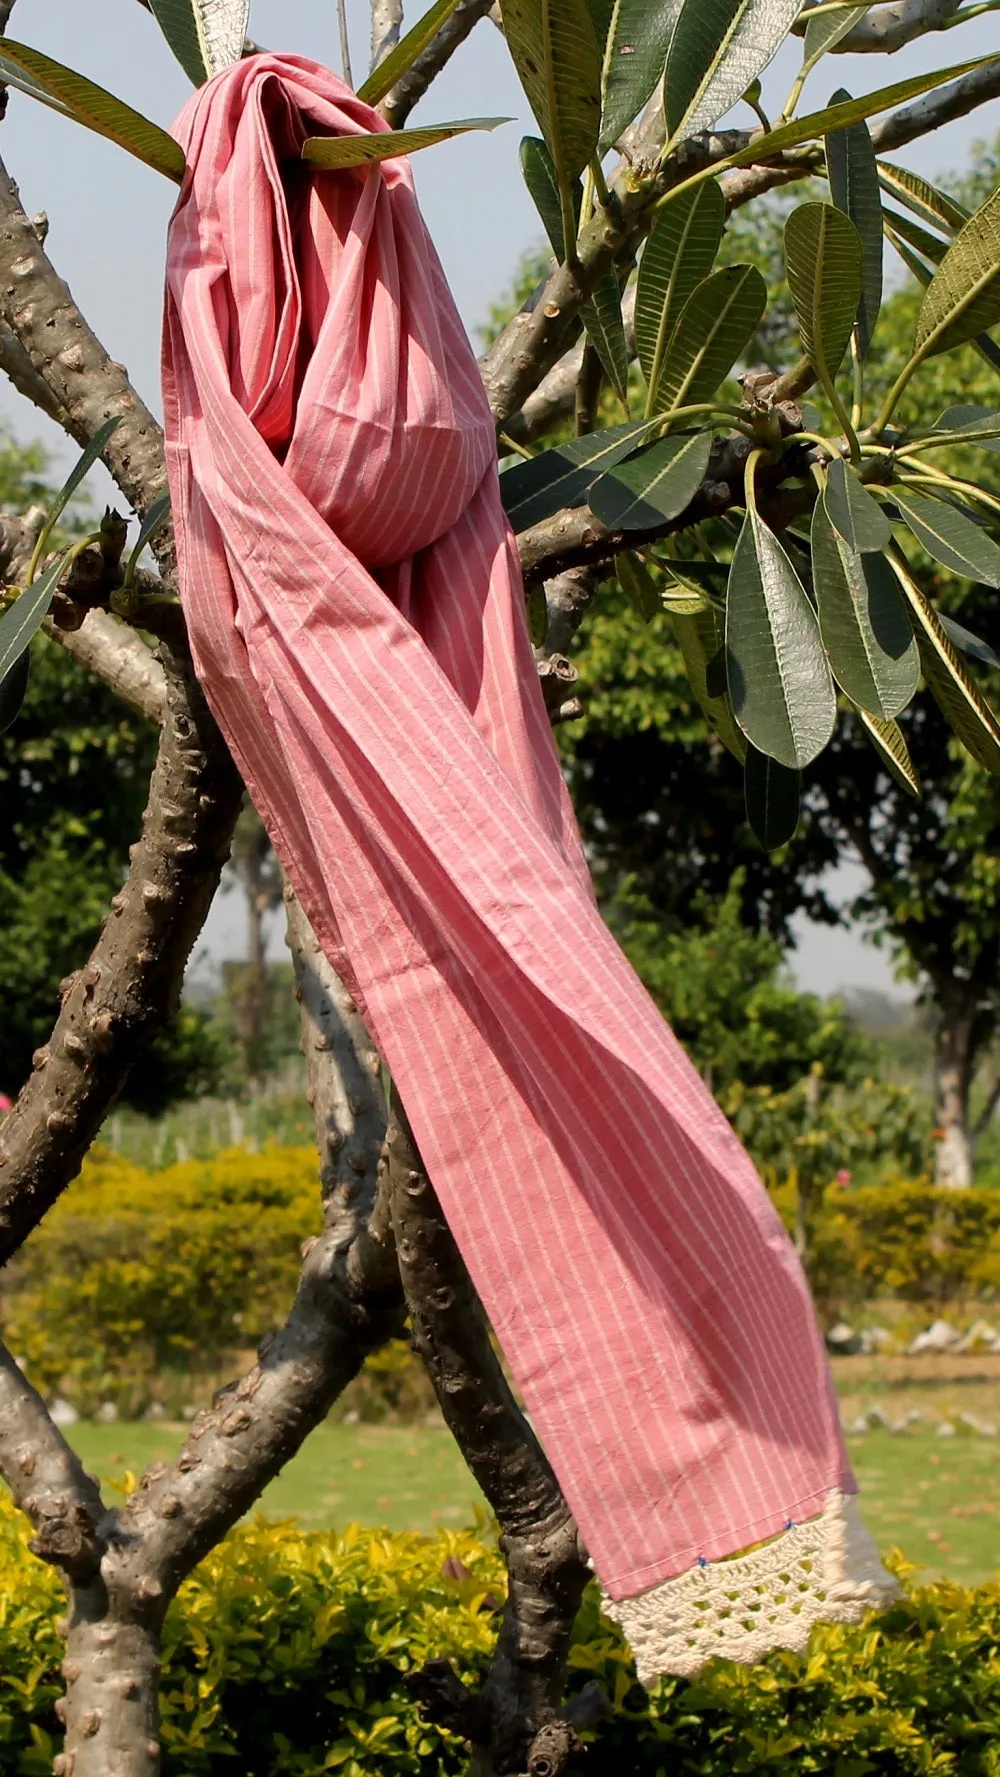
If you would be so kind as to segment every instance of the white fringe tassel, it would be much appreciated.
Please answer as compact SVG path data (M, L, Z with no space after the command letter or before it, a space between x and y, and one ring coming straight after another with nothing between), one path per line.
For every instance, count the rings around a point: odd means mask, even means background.
M869 1611L884 1608L899 1596L899 1588L885 1569L862 1521L856 1496L832 1492L821 1516L787 1529L771 1541L745 1555L697 1567L631 1598L616 1602L603 1598L603 1612L620 1625L635 1655L639 1681L648 1685L664 1672L691 1678L710 1660L719 1656L750 1665L775 1648L804 1652L813 1626L821 1622L851 1624L860 1622Z

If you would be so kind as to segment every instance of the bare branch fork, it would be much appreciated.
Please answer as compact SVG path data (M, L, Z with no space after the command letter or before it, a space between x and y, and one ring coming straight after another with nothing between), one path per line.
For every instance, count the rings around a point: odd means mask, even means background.
M289 926L321 1153L324 1212L322 1232L306 1243L296 1299L280 1332L262 1343L257 1363L198 1416L176 1461L148 1468L136 1493L119 1509L109 1511L15 1362L0 1347L0 1468L35 1529L34 1552L62 1571L71 1597L67 1623L66 1697L59 1707L67 1738L56 1777L151 1777L158 1767L157 1696L160 1632L165 1611L183 1578L248 1507L299 1447L370 1352L401 1329L403 1310L387 1198L388 1160L382 1153L384 1120L379 1064L347 995L324 959L296 902L291 901Z

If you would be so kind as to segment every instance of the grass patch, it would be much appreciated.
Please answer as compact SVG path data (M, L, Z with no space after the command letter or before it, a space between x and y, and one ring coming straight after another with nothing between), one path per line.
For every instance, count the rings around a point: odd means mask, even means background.
M943 1440L926 1431L895 1435L879 1429L847 1441L862 1495L865 1519L883 1551L897 1545L921 1570L920 1581L947 1578L973 1586L995 1577L1000 1555L997 1527L1000 1510L1000 1466L997 1461L997 1441L960 1435Z
M268 1488L256 1509L278 1520L296 1516L308 1528L341 1527L352 1522L378 1528L425 1530L469 1527L485 1504L445 1428L426 1426L354 1425L327 1423L315 1431L302 1450ZM998 1441L963 1435L941 1440L927 1429L898 1435L878 1430L848 1440L852 1462L862 1489L866 1519L882 1550L897 1546L924 1570L920 1578L948 1578L975 1585L995 1576L1000 1555L1000 1470ZM180 1447L187 1428L171 1424L122 1423L109 1426L81 1421L68 1432L85 1465L104 1480L121 1483L127 1471L138 1473L151 1461L172 1459Z
M329 1422L317 1428L299 1453L269 1486L254 1509L280 1520L295 1516L308 1528L339 1528L351 1522L401 1531L470 1527L485 1503L446 1428L434 1426L347 1425ZM139 1473L152 1461L171 1461L181 1447L187 1429L184 1425L126 1422L110 1425L79 1421L66 1434L88 1469L107 1481L122 1483L127 1472Z

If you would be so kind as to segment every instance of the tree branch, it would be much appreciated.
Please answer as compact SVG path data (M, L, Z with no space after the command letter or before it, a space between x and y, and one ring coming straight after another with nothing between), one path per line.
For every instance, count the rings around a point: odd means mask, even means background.
M872 139L877 152L884 155L969 113L1000 94L1000 58L886 116L872 126Z
M498 1774L544 1769L556 1777L576 1747L575 1737L559 1713L566 1655L588 1571L574 1522L547 1459L515 1400L494 1350L482 1309L424 1169L403 1111L397 1104L389 1126L389 1192L401 1274L415 1342L429 1372L443 1414L469 1466L498 1518L509 1575L509 1590L496 1651L482 1693L461 1708L461 1686L453 1673L447 1678L439 1663L416 1678L414 1689L431 1712L443 1698L453 1725L490 1753L490 1769Z
M123 1509L122 1521L129 1543L122 1556L131 1586L152 1580L167 1596L252 1504L321 1420L370 1352L402 1330L403 1310L393 1247L384 1218L373 1218L382 1238L366 1230L373 1206L350 1187L336 1191L327 1202L324 1231L307 1244L295 1302L279 1333L261 1346L258 1362L239 1381L218 1392L211 1409L196 1416L182 1452L170 1466L153 1465ZM366 1235L362 1255L354 1246L363 1229Z
M378 109L393 130L402 128L414 108L480 19L489 12L493 0L459 0L458 4L444 24L408 71L386 96Z
M583 360L585 342L581 342L556 362L504 429L515 442L524 444L532 442L573 412L576 388ZM636 349L634 323L636 286L633 282L625 291L621 302L629 361L634 359Z
M388 1164L381 1160L384 1105L377 1058L349 1000L324 959L294 898L289 901L290 939L297 971L310 1085L323 1152L324 1226L318 1238L306 1242L296 1299L279 1334L261 1342L257 1363L238 1381L219 1391L210 1410L199 1414L176 1461L150 1467L124 1507L104 1519L99 1572L83 1575L74 1591L66 1661L67 1695L59 1706L67 1727L61 1777L154 1777L158 1760L157 1694L162 1617L181 1580L249 1506L301 1445L372 1349L401 1329L404 1310L388 1209Z
M63 1004L49 1043L36 1053L33 1070L0 1134L0 1263L7 1262L74 1175L125 1079L137 1048L159 1029L178 1001L184 968L215 891L241 801L242 785L197 684L188 658L161 651L167 709L140 842L133 848L131 868L87 965L64 984Z
M833 49L833 53L893 53L918 38L930 33L945 29L958 11L962 0L894 0L893 4L874 7Z
M81 627L74 630L61 629L47 619L46 632L82 665L102 679L113 691L140 714L159 726L164 722L167 708L167 680L161 661L137 633L105 611L93 608L87 614Z
M619 214L617 219L601 210L584 230L578 245L578 266L559 265L531 301L515 315L479 363L483 382L496 424L503 428L560 355L569 329L595 284L615 260L631 254L650 224L654 202L680 180L725 158L747 142L747 132L735 131L699 136L684 144L664 168L641 180L630 174L616 185L614 195Z
M350 999L321 951L296 897L287 892L286 906L321 1164L324 1217L323 1233L306 1243L296 1299L280 1333L262 1343L258 1362L240 1382L220 1391L211 1411L198 1415L183 1451L172 1465L146 1471L140 1491L124 1509L130 1533L139 1535L136 1562L170 1594L181 1578L243 1512L295 1451L359 1368L366 1354L402 1328L403 1305L388 1206L388 1169L383 1157L385 1115L378 1057Z
M31 1548L38 1557L62 1569L70 1580L90 1579L99 1566L102 1546L96 1530L106 1514L100 1492L50 1417L44 1403L4 1346L0 1343L0 1469L18 1506L30 1520L36 1532Z
M108 467L135 510L142 512L166 488L161 429L130 383L123 367L113 362L81 314L63 280L58 276L21 204L17 189L0 161L0 315L14 333L31 366L65 414L66 428L82 444L88 442L103 421L115 415L121 420L103 455ZM159 532L161 560L169 557L169 545L163 540L169 526Z
M325 1203L340 1190L348 1203L357 1199L371 1211L376 1195L376 1177L386 1133L386 1111L381 1079L381 1062L351 997L321 949L301 905L290 886L284 889L288 946L291 951L295 975L295 994L302 1015L302 1045L309 1067L308 1099L313 1109L316 1139L320 1157L322 1198Z
M992 1121L1000 1101L1000 1075L995 1080L989 1092L982 1108L971 1129L971 1136L974 1143L980 1140Z
M9 326L0 322L0 368L7 376L14 388L41 411L65 429L70 430L69 415L49 386L35 370L25 350Z
M64 1668L68 1689L61 1707L67 1730L61 1777L106 1777L109 1771L133 1777L156 1777L159 1762L158 1695L160 1636L164 1614L181 1581L250 1506L318 1424L368 1353L401 1328L402 1306L390 1239L367 1242L368 1269L351 1265L360 1215L338 1192L329 1206L324 1233L308 1244L295 1302L280 1333L261 1347L258 1361L240 1381L218 1392L210 1410L199 1414L176 1461L151 1465L127 1503L103 1525L105 1543L98 1575L75 1591Z
M370 0L371 27L370 66L372 72L398 43L403 16L402 0Z

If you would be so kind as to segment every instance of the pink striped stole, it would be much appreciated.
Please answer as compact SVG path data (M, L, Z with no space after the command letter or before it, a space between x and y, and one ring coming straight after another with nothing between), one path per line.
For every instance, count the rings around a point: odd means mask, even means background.
M191 98L176 127L189 169L170 230L163 363L169 470L183 599L198 676L323 949L352 991L398 1086L435 1188L588 1547L608 1601L634 1643L642 1672L693 1670L714 1651L751 1659L767 1645L798 1646L818 1614L853 1621L890 1586L857 1519L828 1368L802 1271L751 1162L598 915L543 703L526 628L517 556L500 502L493 427L470 348L415 201L408 163L318 174L296 160L305 135L367 132L386 127L335 75L300 57L255 55L226 70ZM740 1626L719 1602L739 1574L758 1601ZM735 1564L720 1559L786 1532Z

